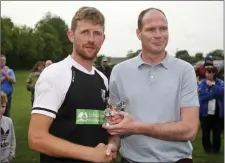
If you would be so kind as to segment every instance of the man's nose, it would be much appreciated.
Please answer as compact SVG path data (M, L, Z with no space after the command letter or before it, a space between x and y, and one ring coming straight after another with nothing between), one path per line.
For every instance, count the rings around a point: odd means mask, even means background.
M92 43L94 43L95 38L93 33L90 33L89 38L88 36L88 41Z
M161 32L158 28L155 32L155 33L154 37L157 38L161 38L162 36Z

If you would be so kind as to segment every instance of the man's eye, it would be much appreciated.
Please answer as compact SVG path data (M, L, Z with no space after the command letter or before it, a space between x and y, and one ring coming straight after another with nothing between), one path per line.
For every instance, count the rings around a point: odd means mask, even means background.
M88 31L82 31L84 32L80 32L83 34L88 34Z

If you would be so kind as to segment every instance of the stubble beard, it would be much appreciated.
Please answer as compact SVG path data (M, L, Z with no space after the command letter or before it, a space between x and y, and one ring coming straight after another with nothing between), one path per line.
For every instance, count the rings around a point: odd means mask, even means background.
M88 56L82 48L82 47L75 45L75 51L78 56L85 60L93 61L97 55L100 49L96 49L95 53L93 54L95 55L89 56Z

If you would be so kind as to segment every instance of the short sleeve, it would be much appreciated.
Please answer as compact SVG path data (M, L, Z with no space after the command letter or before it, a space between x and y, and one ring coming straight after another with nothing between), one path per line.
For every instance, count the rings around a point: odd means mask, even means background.
M55 118L58 111L61 106L64 99L62 89L60 86L61 86L59 83L60 81L54 79L55 74L53 72L46 68L41 74L39 78L36 83L35 88L34 102L32 110L32 114L35 113L42 114L50 117Z
M189 64L188 65L184 71L182 75L183 75L181 87L181 106L179 107L191 107L195 106L199 107L198 91L197 87L197 81L195 71L193 67Z
M115 105L119 102L120 102L119 92L118 89L117 85L118 83L117 84L118 80L117 67L114 67L112 70L109 83L109 104L111 105Z
M13 78L15 78L15 74L13 70L11 69L10 68L9 76Z

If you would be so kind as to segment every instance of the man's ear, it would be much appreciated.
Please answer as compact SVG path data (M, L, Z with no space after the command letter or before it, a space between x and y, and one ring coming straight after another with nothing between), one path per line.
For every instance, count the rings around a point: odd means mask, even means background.
M68 38L71 43L73 43L74 39L74 32L70 30L67 32L67 34Z
M105 41L105 37L106 37L104 33L103 38L103 43Z
M141 40L141 31L138 29L136 29L136 34L139 40Z

